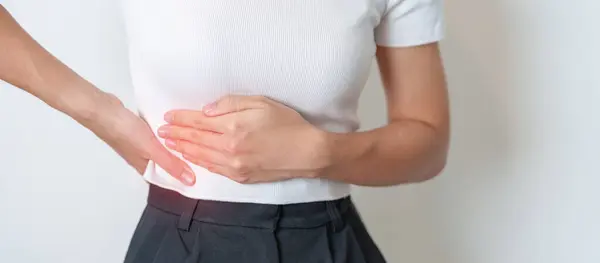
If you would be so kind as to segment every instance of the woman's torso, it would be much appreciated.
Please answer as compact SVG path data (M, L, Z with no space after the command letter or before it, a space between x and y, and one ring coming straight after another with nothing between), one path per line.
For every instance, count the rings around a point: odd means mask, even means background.
M123 0L129 45L131 74L140 113L155 132L164 123L163 116L166 111L174 109L198 109L226 94L259 95L268 96L295 109L313 124L325 130L337 132L351 132L358 128L357 109L359 96L365 84L375 51L374 30L378 24L386 4L386 0L247 0L243 1L223 0L173 0L169 1L147 0ZM297 203L337 199L349 195L350 187L346 184L319 179L297 179L280 182L250 185L243 185L189 163L197 175L196 186L188 187L173 179L151 162L144 176L150 182L192 198L222 201L278 204Z

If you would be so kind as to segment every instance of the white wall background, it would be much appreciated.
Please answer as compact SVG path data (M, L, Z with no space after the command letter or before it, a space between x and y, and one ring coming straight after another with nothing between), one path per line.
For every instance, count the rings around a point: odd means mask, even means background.
M597 15L600 3L590 0L500 0L494 1L446 0L448 36L443 45L452 101L453 133L450 163L443 175L425 184L384 189L356 189L356 199L368 225L390 262L449 263L600 263L600 183L598 164L600 156L600 19ZM0 83L0 262L100 263L121 261L144 202L146 186L111 150L84 128L25 93ZM5 5L29 32L54 54L101 88L117 94L130 106L134 108L127 70L125 42L117 1L95 0L4 0ZM382 92L375 67L362 101L361 115L366 129L381 126L385 120Z

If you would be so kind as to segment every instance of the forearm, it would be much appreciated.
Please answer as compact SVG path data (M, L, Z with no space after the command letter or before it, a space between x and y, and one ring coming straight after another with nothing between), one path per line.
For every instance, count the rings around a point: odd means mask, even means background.
M320 175L324 178L345 182L357 185L372 186L386 186L423 181L432 178L442 170L445 164L448 145L448 133L446 128L438 128L419 121L407 120L393 122L384 127L369 131L344 134L327 134L329 164Z
M65 113L81 123L89 122L93 118L101 104L111 100L110 96L95 87L58 60L42 47L30 36L26 33L4 8L0 5L0 79L5 81L27 92L40 99L53 108Z

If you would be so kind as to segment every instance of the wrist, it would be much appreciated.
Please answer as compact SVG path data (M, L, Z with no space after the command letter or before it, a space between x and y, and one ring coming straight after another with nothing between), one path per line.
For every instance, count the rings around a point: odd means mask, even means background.
M311 127L308 132L306 138L309 138L305 142L309 143L304 144L308 149L306 153L309 168L304 176L308 178L325 178L328 170L336 163L335 150L336 141L339 140L339 134L322 130L315 127Z
M78 89L78 92L61 98L63 111L85 127L90 128L96 126L107 119L119 109L124 107L121 101L115 96L90 85L90 87Z
M347 169L367 158L372 154L376 147L376 140L371 133L359 132L342 133L326 132L322 132L319 136L319 155L321 159L320 166L312 176L317 178L337 180L339 175L347 173Z

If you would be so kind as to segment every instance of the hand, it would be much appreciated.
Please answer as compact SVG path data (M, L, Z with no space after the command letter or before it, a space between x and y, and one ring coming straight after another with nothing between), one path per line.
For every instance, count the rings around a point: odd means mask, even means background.
M123 106L120 100L112 95L108 94L107 105L103 105L101 113L88 125L83 124L115 150L127 163L133 167L142 175L149 161L152 160L171 175L186 185L193 185L195 182L195 176L186 163L169 152L156 138L146 123L140 118Z
M169 124L161 127L158 132L161 137L166 139L167 147L182 153L184 158L215 173L220 174L240 183L255 183L284 180L299 177L315 177L327 164L327 154L326 133L311 125L299 113L284 105L261 96L227 96L205 107L203 111L181 110L169 111L164 118Z

